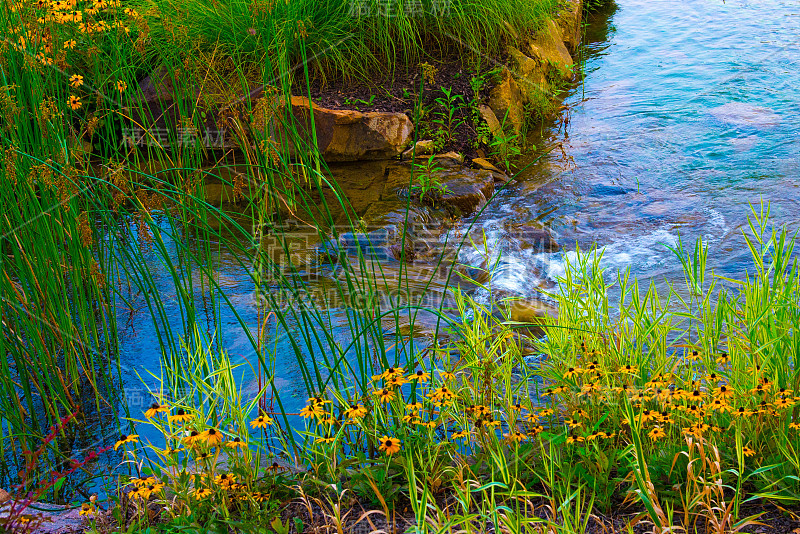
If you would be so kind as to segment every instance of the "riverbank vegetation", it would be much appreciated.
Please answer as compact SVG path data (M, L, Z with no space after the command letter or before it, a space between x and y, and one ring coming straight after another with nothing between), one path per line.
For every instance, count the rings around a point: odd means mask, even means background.
M365 232L362 222L304 130L289 115L280 117L281 136L250 142L254 89L287 101L295 89L338 78L355 79L385 68L419 70L419 93L408 102L438 102L442 130L454 130L456 97L430 83L430 59L455 54L497 55L505 37L537 28L557 7L554 1L398 2L398 16L379 16L380 2L62 2L4 2L0 21L0 111L2 135L0 182L2 328L0 370L2 421L0 486L14 491L1 526L15 533L36 525L35 501L71 503L97 532L226 530L292 532L365 528L415 532L547 532L584 532L586 528L665 532L675 524L691 531L730 532L794 504L798 498L797 309L798 278L791 235L769 228L767 211L754 212L747 238L755 268L744 281L722 280L705 270L706 247L675 251L687 281L664 292L601 270L599 252L566 254L571 263L551 298L558 303L558 316L535 325L512 320L515 301L491 288L492 254L477 270L459 265L457 251L471 244L468 232L451 236L455 244L431 262L424 278L407 263L405 236L401 239L399 261L388 264ZM145 408L131 406L123 392L136 386L121 357L125 341L143 320L149 321L160 369L139 370L147 395ZM168 73L176 129L132 140L131 128L155 117L140 82L156 72ZM220 261L242 270L252 295L245 310L218 271ZM276 380L290 360L307 403L297 410ZM231 357L225 335L235 328L253 358L247 365ZM223 119L231 146L208 147L197 139ZM205 101L238 106L227 115L211 117ZM297 258L297 228L315 244ZM441 287L436 306L411 300ZM231 202L221 207L210 190L230 190ZM256 377L257 391L243 387L243 370ZM326 272L324 294L308 274Z

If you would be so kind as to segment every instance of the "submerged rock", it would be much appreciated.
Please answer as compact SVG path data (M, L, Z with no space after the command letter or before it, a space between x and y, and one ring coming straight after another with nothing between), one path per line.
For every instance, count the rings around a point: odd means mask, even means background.
M743 102L730 102L723 105L710 109L709 113L717 119L730 124L738 126L750 126L758 128L764 128L777 126L780 122L780 116L776 114L768 108L756 106Z
M553 237L550 231L546 229L534 226L524 225L516 225L507 227L506 232L518 241L521 250L533 250L539 252L556 252L560 250L560 246Z

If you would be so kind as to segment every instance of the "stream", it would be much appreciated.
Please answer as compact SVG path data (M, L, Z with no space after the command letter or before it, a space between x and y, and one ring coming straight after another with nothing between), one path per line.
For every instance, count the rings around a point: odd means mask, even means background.
M557 120L532 135L531 141L539 150L555 147L498 195L477 219L476 228L485 231L490 249L500 256L500 266L493 279L494 287L529 296L540 285L550 285L564 269L564 256L596 244L605 250L603 265L611 271L630 268L637 277L682 281L680 264L665 245L675 245L679 236L690 246L700 236L710 244L709 265L721 276L742 277L751 259L740 232L747 228L748 202L771 201L773 222L797 229L800 210L800 6L796 0L694 0L686 1L618 0L604 11L589 16L582 52L583 73L581 81L570 88L564 103L568 107ZM159 374L159 341L143 301L133 298L134 308L120 319L122 356L128 404L135 418L153 401L138 379L149 371ZM232 313L218 308L218 342L228 350L234 362L241 364L243 397L253 396L259 389L250 367L258 361L244 330ZM213 264L221 289L255 332L256 314L253 286L246 270L221 253ZM278 340L275 383L287 411L298 411L307 398L296 361L285 338ZM541 252L522 243L514 229L520 225L549 229L563 248L558 252ZM166 273L159 289L176 332L182 332L181 315L172 281ZM380 166L369 162L362 167L377 180L384 174ZM462 250L458 259L467 264L477 261L473 252ZM344 310L331 309L331 321L345 321ZM348 333L344 327L333 335L345 341ZM335 268L317 274L332 277ZM200 313L212 313L199 302ZM437 282L429 290L443 292Z

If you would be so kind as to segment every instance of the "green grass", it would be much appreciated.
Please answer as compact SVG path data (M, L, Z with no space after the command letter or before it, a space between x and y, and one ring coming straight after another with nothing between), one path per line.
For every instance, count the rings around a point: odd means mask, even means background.
M471 59L486 63L480 56L499 54L510 38L536 29L557 7L555 0L492 0L477 2L466 0L439 1L435 0L383 2L375 0L282 1L278 0L210 2L206 1L137 0L135 5L148 21L150 38L169 47L176 47L191 61L212 58L220 64L228 63L228 69L266 62L276 67L272 75L281 75L278 65L298 65L306 57L313 76L370 79L373 74L411 67L428 58L457 53L466 63ZM155 47L152 60L158 62L163 51ZM382 16L389 5L391 16Z
M3 4L0 26L9 40L0 45L0 113L3 131L0 183L2 329L0 371L2 422L0 485L59 501L80 501L100 471L87 468L50 481L77 452L114 446L118 437L152 424L164 439L157 444L123 443L105 459L125 472L108 483L109 506L134 530L152 526L143 499L119 508L115 488L152 475L153 489L136 492L163 505L164 488L179 497L152 529L231 527L247 530L269 522L278 533L291 518L280 516L282 504L293 498L311 512L310 521L347 528L351 494L392 522L407 504L416 521L411 532L482 532L487 520L513 533L541 527L550 532L580 532L591 515L632 502L630 521L729 532L749 521L747 502L792 505L800 498L798 420L799 282L792 235L769 226L768 207L754 210L743 244L753 250L753 268L743 280L722 280L706 270L706 245L674 250L685 271L685 284L642 287L626 273L603 273L597 252L579 253L552 296L559 304L558 319L542 325L547 336L532 339L502 312L510 302L479 303L458 288L452 268L445 269L451 307L428 309L398 302L381 307L372 296L435 282L414 280L402 262L398 278L364 254L334 255L349 268L332 281L333 297L304 307L280 308L279 297L313 291L301 265L279 265L264 237L274 236L289 256L292 235L282 223L289 219L308 221L321 242L329 239L337 221L355 233L362 223L311 144L289 159L288 146L306 143L289 118L277 117L285 136L274 146L244 143L255 103L245 100L229 126L241 142L222 157L197 145L130 149L121 143L130 116L144 116L137 81L162 66L173 78L184 126L203 127L203 100L224 101L249 92L255 81L289 96L292 78L306 81L317 75L358 77L379 68L408 66L453 47L449 32L484 53L497 53L510 32L534 27L554 6L542 3L452 2L450 18L376 18L365 24L345 16L343 3L276 2L269 11L239 3L137 4L138 16L114 6L90 18L131 29L84 33L78 23L45 23L50 32L41 32L33 4ZM120 319L142 306L157 336L162 368L145 377L156 402L194 416L184 424L131 412L120 397ZM223 312L230 312L243 329L263 391L248 398L221 338ZM248 286L263 297L252 319L239 309L219 281L216 258L220 255L249 274ZM273 387L280 356L295 363L308 399L305 419L288 412L286 392ZM222 182L240 194L236 214L210 205L204 193L206 178ZM439 320L433 337L406 336L405 321L425 311ZM186 453L164 454L165 446L185 446L184 426L205 436ZM260 469L264 457L302 466L300 471ZM243 450L216 447L209 430L229 444L237 437L249 445ZM241 487L220 491L222 473L234 473ZM261 411L273 421L267 429L251 428ZM291 75L292 64L328 51ZM342 306L351 296L362 296L366 306ZM409 383L392 386L391 367ZM202 467L196 475L187 473L190 461ZM308 37L299 36L297 21L304 21ZM69 107L69 96L80 97L80 108ZM82 142L94 145L92 157L81 149ZM365 412L356 418L350 405L363 406ZM243 176L225 179L233 165ZM75 73L85 82L69 86ZM201 500L195 489L212 491Z

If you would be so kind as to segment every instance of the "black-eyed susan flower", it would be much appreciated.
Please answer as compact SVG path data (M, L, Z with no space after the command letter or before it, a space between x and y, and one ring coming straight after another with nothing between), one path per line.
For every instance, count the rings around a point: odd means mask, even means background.
M755 451L747 446L742 447L742 452L745 456L750 457L756 455Z
M453 433L450 438L454 440L466 438L471 434L467 431L462 431L464 430Z
M440 376L442 380L448 381L451 380L455 378L455 374L449 371L444 371L444 370L439 372L439 376Z
M421 420L417 414L416 414L410 413L412 414L406 414L402 417L402 421L405 423L410 424L414 424Z
M263 429L273 424L272 418L264 414L262 414L252 421L250 423L251 428L255 429L256 428L261 428Z
M730 410L730 408L726 401L722 399L714 399L710 404L711 409L717 411L722 412L726 412Z
M149 485L140 487L137 490L141 498L147 499L154 494L161 492L165 485L162 483L155 483Z
M218 486L225 488L230 488L236 481L236 476L231 473L221 473L214 478L214 483Z
M583 372L580 368L570 367L565 371L565 372L563 376L565 379L569 379L573 378L577 376Z
M122 80L118 80L116 83L116 87L117 91L121 94L125 92L127 88L127 83Z
M416 402L414 403L410 403L406 404L406 410L410 412L418 412L422 410L424 405L420 402Z
M349 419L360 419L366 416L368 412L364 405L360 404L351 404L345 411L345 416Z
M322 417L326 413L323 405L313 402L309 402L299 413L303 418Z
M601 437L604 433L597 430L590 432L586 437L585 435L585 440L586 442L590 442Z
M246 447L246 443L239 437L237 436L232 439L226 442L225 445L226 448L237 449L243 449Z
M554 388L552 391L553 394L556 395L566 392L567 392L571 389L568 386L562 385Z
M382 388L373 392L379 399L382 402L388 403L394 398L396 394L395 390L388 388Z
M619 369L620 372L626 374L634 374L638 372L638 367L633 365L628 364L624 366Z
M77 46L77 42L73 39L64 42L63 48L66 50L69 49L73 49Z
M504 433L504 437L511 443L518 443L528 439L526 435L518 430L514 432Z
M722 385L714 390L714 396L721 399L725 400L729 400L734 396L734 392L732 388L726 385Z
M202 500L207 498L213 494L212 490L207 488L198 488L200 489L196 489L193 493L193 496L195 499Z
M152 418L156 416L156 414L161 413L168 413L169 409L165 406L161 405L155 402L151 404L149 409L145 413L146 418Z
M270 497L270 493L266 492L257 492L259 491L252 493L252 497L255 501L260 503L268 501Z
M142 478L133 478L129 481L136 487L141 487L150 485L155 483L155 477L153 476Z
M738 407L731 411L731 413L734 417L741 418L748 418L753 415L752 411L744 407Z
M220 445L223 437L222 433L214 428L210 428L201 433L200 440L204 441L208 446L212 447L216 447Z
M660 427L656 426L648 432L648 436L651 440L656 441L663 438L667 436L666 432Z
M730 357L728 353L726 352L722 352L716 359L716 363L722 365L726 364L730 361Z
M214 457L211 453L207 452L204 452L200 453L196 456L196 460L199 461L204 462L209 460Z
M321 437L317 438L314 442L321 444L327 444L334 443L336 440L335 436L328 434L328 435Z
M196 430L192 430L186 435L182 439L182 443L187 446L192 447L197 446L198 442L202 440L201 434Z
M76 74L72 74L69 79L69 83L71 86L76 88L81 86L83 83L84 78L82 75Z
M400 451L400 447L401 443L398 439L386 436L383 436L380 440L379 450L384 451L387 455L391 455Z
M135 434L127 435L122 434L114 446L114 450L116 450L120 447L128 443L134 443L138 440L139 436Z
M582 423L576 419L572 418L565 418L564 423L568 425L570 429L574 429L582 427Z
M377 381L383 379L390 379L397 376L404 374L403 368L391 366L385 370L381 373L372 377L373 381Z
M587 382L582 385L581 390L584 393L592 393L596 392L600 390L600 383L598 382Z
M386 379L386 386L390 388L397 388L409 382L403 375L399 375Z
M553 409L549 408L541 410L540 409L539 416L542 417L549 417L553 415L555 413Z
M449 389L445 386L443 386L430 392L429 396L433 402L439 402L449 400L454 397L454 393Z
M701 357L700 353L696 350L692 350L686 357L687 360L693 362L700 361Z
M168 416L168 421L172 423L172 422L177 423L184 423L192 420L194 416L188 413L183 409L178 409L174 415Z
M273 461L273 463L266 467L265 470L272 473L276 473L282 470L283 469L277 461Z
M567 438L566 442L569 444L579 443L583 443L585 441L585 437L575 434L570 434Z
M420 383L424 383L429 381L431 375L422 370L418 370L409 376L409 379L414 380Z
M82 103L79 97L78 97L74 95L70 95L68 102L71 109L76 110L82 107Z
M94 504L86 502L87 503L82 503L81 508L79 514L82 516L93 515L96 513L96 509L94 505Z

